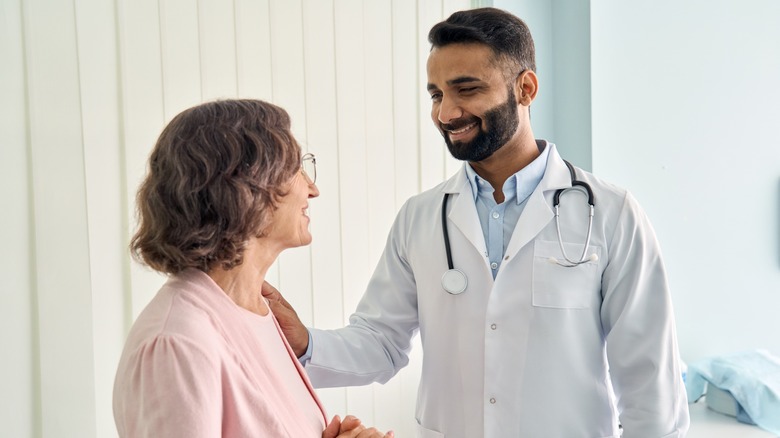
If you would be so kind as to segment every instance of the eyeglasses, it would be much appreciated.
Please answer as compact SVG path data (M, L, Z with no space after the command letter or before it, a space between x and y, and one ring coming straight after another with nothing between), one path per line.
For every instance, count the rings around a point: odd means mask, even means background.
M302 156L301 160L302 162L301 169L304 174L310 182L312 184L316 183L317 176L316 165L316 159L313 153L307 153Z

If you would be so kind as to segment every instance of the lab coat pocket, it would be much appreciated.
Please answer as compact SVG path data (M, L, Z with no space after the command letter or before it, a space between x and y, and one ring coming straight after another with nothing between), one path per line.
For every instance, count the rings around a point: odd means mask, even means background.
M416 438L445 438L445 435L443 433L430 429L423 427L418 420L417 423L417 429Z
M533 306L540 307L570 309L581 309L590 308L596 297L600 295L600 274L599 261L601 257L601 248L592 244L589 248L586 258L592 254L596 255L598 259L572 267L564 267L550 260L553 258L563 262L563 258L558 241L543 241L537 240L534 244L533 283ZM566 253L570 258L579 260L585 245L580 244L564 243Z

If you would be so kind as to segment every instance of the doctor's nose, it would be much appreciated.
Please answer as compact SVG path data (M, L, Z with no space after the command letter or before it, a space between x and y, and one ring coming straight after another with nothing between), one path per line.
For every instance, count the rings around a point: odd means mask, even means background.
M433 111L434 121L438 123L442 123L446 124L463 117L464 113L458 104L451 99L443 97L438 104L434 106Z

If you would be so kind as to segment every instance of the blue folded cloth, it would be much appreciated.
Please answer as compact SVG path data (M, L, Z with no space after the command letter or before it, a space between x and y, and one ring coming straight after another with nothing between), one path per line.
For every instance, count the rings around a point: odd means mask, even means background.
M728 391L738 403L737 420L751 424L755 424L771 433L780 435L780 359L763 350L755 350L706 359L688 365L685 384L689 402L695 402L704 394L708 385L713 385L722 390Z

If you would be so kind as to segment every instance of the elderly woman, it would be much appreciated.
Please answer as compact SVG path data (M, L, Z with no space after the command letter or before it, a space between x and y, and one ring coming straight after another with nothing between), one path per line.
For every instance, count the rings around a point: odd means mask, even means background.
M177 115L162 132L149 159L149 171L137 194L139 227L130 244L135 259L170 277L135 321L125 345L115 380L113 410L120 437L357 437L361 438L392 437L363 426L355 417L335 418L327 426L326 414L302 368L285 339L261 292L265 274L283 249L310 244L308 201L318 196L313 154L303 155L291 133L288 113L269 103L253 100L225 100L198 105Z

